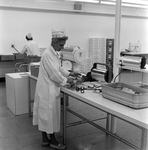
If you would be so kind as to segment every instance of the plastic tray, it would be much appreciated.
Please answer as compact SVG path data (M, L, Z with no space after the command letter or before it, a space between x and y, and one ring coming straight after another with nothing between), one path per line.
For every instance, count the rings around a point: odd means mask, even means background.
M145 108L148 107L148 89L146 89L139 87L134 86L119 82L114 83L104 84L102 86L102 95L103 97L114 101L127 106L137 109L141 108Z

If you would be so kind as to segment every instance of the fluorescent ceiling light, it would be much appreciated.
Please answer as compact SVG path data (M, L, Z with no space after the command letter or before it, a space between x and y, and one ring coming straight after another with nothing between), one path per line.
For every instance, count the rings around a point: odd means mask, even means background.
M113 5L117 4L113 1L101 1L101 4Z
M131 7L141 8L145 8L148 9L148 5L141 5L129 4L123 3L122 6Z
M69 1L81 2L85 2L88 3L86 2L91 3L99 3L99 0L66 0Z
M133 0L135 1L131 0L122 0L122 6L129 7L144 8L148 9L148 1L146 0ZM102 0L101 3L102 4L112 5L116 5L116 1L114 0Z
M123 3L130 3L135 4L139 5L137 4L144 5L148 5L148 0L133 0L135 1L131 0L122 0Z

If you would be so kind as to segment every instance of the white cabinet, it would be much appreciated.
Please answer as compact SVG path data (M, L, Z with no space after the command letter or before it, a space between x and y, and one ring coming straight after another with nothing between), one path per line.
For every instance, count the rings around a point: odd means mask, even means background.
M6 92L7 106L14 115L18 115L25 114L29 112L28 107L29 107L28 104L28 97L29 99L28 92L28 75L24 75L26 74L22 72L18 73L14 73L6 74Z

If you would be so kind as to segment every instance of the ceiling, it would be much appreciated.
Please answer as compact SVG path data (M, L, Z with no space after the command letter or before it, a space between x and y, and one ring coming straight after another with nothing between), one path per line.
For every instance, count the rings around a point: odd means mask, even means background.
M116 0L24 0L27 1L40 2L44 2L42 3L46 2L50 3L51 2L55 2L70 3L77 3L86 4L86 2L89 6L89 4L102 5L116 5ZM148 0L121 0L122 2L122 6L125 7L132 7L141 8L148 9ZM14 0L9 0L12 1Z
M48 2L52 1L63 2L77 2L82 3L86 3L90 4L89 3L93 4L94 2L94 4L105 5L114 5L116 4L116 0L31 0L33 1L37 1ZM131 7L144 8L148 9L148 0L122 0L122 6L127 7Z

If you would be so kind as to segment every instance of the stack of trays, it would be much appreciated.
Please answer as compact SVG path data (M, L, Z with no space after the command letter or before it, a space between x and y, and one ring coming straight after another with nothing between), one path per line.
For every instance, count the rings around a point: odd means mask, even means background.
M106 62L106 39L104 38L90 38L89 41L89 58L92 58L94 64L95 63L97 62L104 63Z
M86 73L85 68L85 61L84 61L79 65L79 69L80 73L84 73L85 74Z
M91 69L93 65L92 59L89 58L85 60L85 71L86 73L90 72Z

